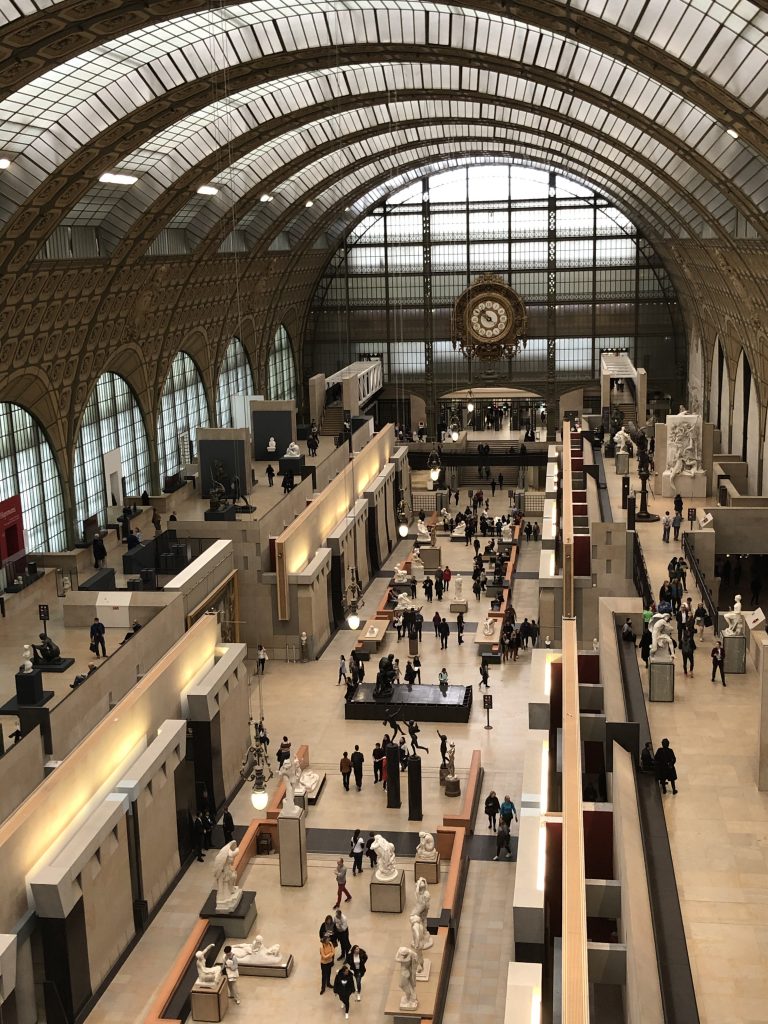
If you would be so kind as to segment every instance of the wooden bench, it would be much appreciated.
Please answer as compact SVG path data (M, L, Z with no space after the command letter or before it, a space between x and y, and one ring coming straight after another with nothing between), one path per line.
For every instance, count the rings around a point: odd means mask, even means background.
M463 803L458 814L444 816L444 825L466 828L468 834L474 833L474 818L479 800L484 772L481 762L481 750L474 750L471 757L469 774L465 784Z

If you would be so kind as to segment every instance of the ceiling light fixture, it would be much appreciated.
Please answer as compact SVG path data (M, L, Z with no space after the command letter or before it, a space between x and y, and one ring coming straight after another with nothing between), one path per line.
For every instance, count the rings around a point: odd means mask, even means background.
M260 196L260 202L265 203L273 202L273 198L269 193L265 193Z
M305 207L310 208L314 205L314 201L310 199L306 201L305 206Z
M131 185L137 182L138 178L136 176L125 174L106 172L99 177L99 181L103 183L122 185Z
M731 128L727 128L726 130L728 135L732 138L734 139L738 139L739 138L739 134L738 133L735 129Z
M0 170L7 169L10 165L10 160L7 158L0 158Z
M197 193L201 195L212 196L217 195L219 190L215 187L210 185L202 185L197 189Z
M343 602L347 624L351 630L355 630L360 627L361 621L359 613L359 609L364 604L362 587L358 573L355 566L350 566L349 571L350 581L346 587Z

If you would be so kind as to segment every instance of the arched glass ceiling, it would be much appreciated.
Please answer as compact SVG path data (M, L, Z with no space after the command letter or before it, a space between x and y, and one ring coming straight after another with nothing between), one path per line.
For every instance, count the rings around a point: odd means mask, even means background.
M117 38L68 61L17 91L0 106L0 147L15 155L11 171L1 178L4 218L66 159L141 106L197 79L222 77L225 71L269 74L284 54L298 60L303 50L337 50L337 59L344 56L341 48L399 47L428 48L430 53L463 51L475 68L503 64L543 81L567 83L572 90L628 112L629 120L645 118L676 138L711 166L714 180L726 178L747 215L759 220L758 206L767 186L764 164L744 142L731 139L714 116L667 86L605 53L564 36L497 15L415 0L346 4L293 3L289 0L259 0L253 3L217 8L215 12L178 18ZM719 27L706 41L713 52L720 50L726 37ZM737 82L739 69L735 67L727 82ZM753 202L742 201L739 190Z
M220 190L215 202L193 195L169 226L187 228L198 242L230 208L233 202L260 188L271 174L279 177L282 166L350 134L417 119L488 120L503 125L517 124L526 129L566 133L569 143L588 146L647 182L663 197L680 191L701 205L689 224L691 232L701 230L698 222L712 214L711 221L732 229L736 219L735 207L685 157L673 137L663 142L606 110L557 90L509 75L483 76L475 70L451 66L378 64L330 70L321 74L293 76L234 95L227 104L218 103L184 119L119 162L118 171L142 175L141 191L131 190L129 196L98 184L73 209L66 224L109 224L117 233L162 197L174 181L209 157L212 164L245 150L244 155L216 173L215 166L204 179ZM381 93L402 97L404 80L419 84L413 99L400 99L332 114L298 128L279 134L253 149L248 146L256 125L266 125L266 133L280 131L277 116L293 111L297 102L313 110L325 95L364 97ZM482 77L498 102L491 104L480 89ZM391 143L383 136L378 141L382 150ZM425 90L433 94L429 100L417 99ZM451 95L449 100L438 96L440 89ZM452 98L461 90L462 99ZM575 127L563 128L570 121Z

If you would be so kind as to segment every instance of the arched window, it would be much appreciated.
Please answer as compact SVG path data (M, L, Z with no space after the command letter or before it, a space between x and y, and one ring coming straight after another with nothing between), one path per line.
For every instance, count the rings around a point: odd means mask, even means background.
M0 500L20 495L27 551L61 551L67 547L64 510L60 480L53 453L38 422L24 408L8 403L0 403Z
M284 326L280 325L275 334L274 342L269 355L267 370L267 392L269 400L290 400L296 398L296 376L292 350L288 334Z
M76 532L82 531L82 521L95 514L103 522L107 508L118 495L108 494L103 456L114 449L120 448L120 460L124 491L123 496L140 494L150 487L149 453L146 433L139 406L131 389L123 378L113 373L105 373L98 380L85 409L75 450L74 476Z
M161 395L160 414L158 420L157 443L161 486L167 478L182 469L182 454L179 435L188 434L190 443L195 443L197 426L207 426L209 421L208 412L203 383L199 371L189 355L182 351L177 354L173 361Z
M233 426L230 397L242 393L253 394L254 385L252 372L245 349L240 339L233 337L227 349L219 373L217 395L217 426L222 427L229 427Z

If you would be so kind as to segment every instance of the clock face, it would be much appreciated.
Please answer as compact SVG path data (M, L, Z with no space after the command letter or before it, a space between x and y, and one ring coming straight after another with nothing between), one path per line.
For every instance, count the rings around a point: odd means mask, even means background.
M473 302L468 309L468 327L475 339L482 342L493 342L505 336L509 331L511 324L509 311L505 303L493 296L486 295Z

